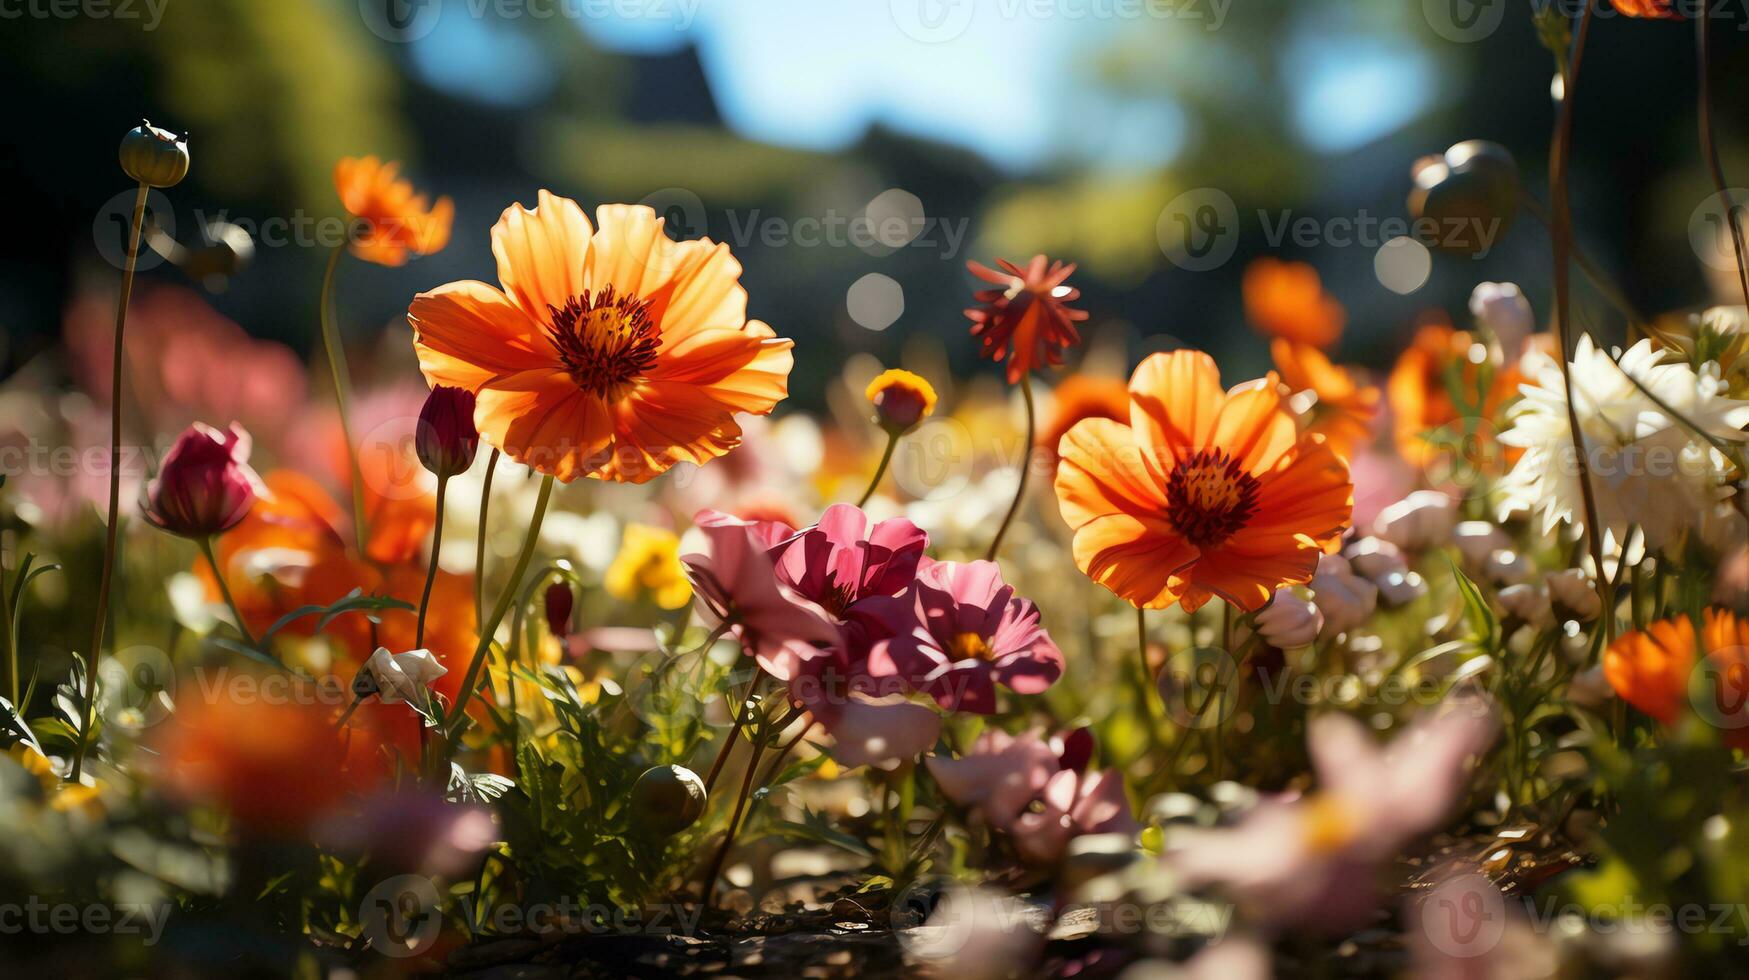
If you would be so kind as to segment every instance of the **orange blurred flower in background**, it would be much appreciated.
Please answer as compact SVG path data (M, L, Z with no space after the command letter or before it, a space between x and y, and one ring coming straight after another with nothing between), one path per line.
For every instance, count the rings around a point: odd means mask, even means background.
M981 356L998 363L1007 361L1007 383L1017 384L1023 375L1045 365L1062 365L1062 350L1081 341L1075 324L1088 318L1087 312L1070 308L1067 304L1079 298L1080 291L1066 282L1077 265L1050 260L1043 254L1035 255L1024 269L1005 259L997 259L998 271L971 260L967 265L969 272L998 287L976 291L973 297L979 305L964 311L972 323L971 334L982 342Z
M1036 444L1048 452L1053 460L1057 459L1058 448L1063 436L1080 421L1094 418L1127 421L1129 416L1129 387L1123 379L1075 373L1068 376L1053 389L1050 408Z
M1400 455L1420 468L1445 455L1459 450L1467 463L1486 469L1496 469L1496 426L1502 410L1517 394L1523 376L1517 368L1497 365L1494 353L1467 331L1456 330L1442 317L1423 321L1407 350L1399 357L1386 383L1386 398L1392 414L1393 435ZM1453 397L1454 386L1467 403L1462 405Z
M1320 350L1310 345L1279 338L1271 342L1271 355L1283 381L1291 394L1290 405L1305 424L1305 431L1325 436L1333 450L1345 459L1351 458L1357 450L1372 442L1381 408L1382 394L1377 386L1367 383L1352 370L1335 364Z
M1634 18L1683 20L1683 14L1676 9L1676 0L1613 0L1613 6L1623 15Z
M1346 313L1341 303L1325 292L1315 268L1307 264L1265 257L1253 261L1244 272L1242 286L1245 314L1252 324L1264 334L1322 348L1333 346L1340 337L1345 325Z
M432 204L425 195L417 194L411 184L398 176L398 165L372 156L343 158L335 166L334 179L337 192L346 211L362 221L362 228L350 243L350 251L358 258L388 267L404 265L410 254L429 255L442 249L448 243L453 217L453 202L445 195Z
M1132 604L1153 609L1180 603L1188 613L1217 595L1250 612L1262 607L1279 587L1310 581L1322 552L1337 545L1351 518L1352 492L1346 467L1321 436L1300 433L1273 375L1223 392L1214 360L1200 351L1150 355L1137 369L1130 382L1130 425L1103 418L1080 421L1063 439L1055 487L1064 520L1075 530L1073 553L1083 572Z
M651 208L603 204L593 226L576 202L541 190L535 210L516 205L506 209L491 233L501 289L476 281L452 282L415 297L408 313L420 362L428 381L477 391L476 421L483 439L519 461L567 482L580 477L643 483L681 462L703 463L736 448L742 437L735 413L767 414L786 396L792 344L762 322L746 320L746 292L738 283L741 268L726 246L706 239L674 242Z
M1667 726L1675 724L1689 700L1699 658L1706 657L1707 677L1693 688L1702 717L1723 729L1726 743L1749 750L1749 714L1744 711L1749 699L1749 620L1742 620L1726 609L1706 608L1698 638L1693 619L1685 615L1659 621L1617 638L1604 654L1603 674L1617 694L1640 711Z

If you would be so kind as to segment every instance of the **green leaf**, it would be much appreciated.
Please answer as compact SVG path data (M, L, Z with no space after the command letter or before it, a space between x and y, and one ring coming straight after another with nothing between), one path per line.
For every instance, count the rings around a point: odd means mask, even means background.
M1447 559L1450 564L1465 606L1465 617L1471 629L1470 639L1483 651L1491 653L1498 649L1500 640L1500 627L1495 613L1480 589L1461 569L1448 554Z

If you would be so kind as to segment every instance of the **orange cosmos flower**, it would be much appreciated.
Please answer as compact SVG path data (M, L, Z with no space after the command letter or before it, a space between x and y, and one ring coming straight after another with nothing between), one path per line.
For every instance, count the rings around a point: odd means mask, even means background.
M1245 314L1255 327L1266 334L1322 348L1336 344L1345 325L1346 313L1341 303L1324 291L1316 270L1308 264L1261 257L1245 269L1242 285Z
M1386 395L1393 419L1393 434L1400 454L1408 461L1423 468L1441 456L1459 449L1470 465L1485 466L1497 451L1493 428L1507 402L1517 395L1523 376L1515 367L1494 367L1485 393L1482 389L1484 367L1493 363L1493 354L1467 331L1457 331L1441 318L1420 326L1409 349L1400 356L1386 383ZM1480 400L1481 405L1460 405L1452 396L1454 384L1465 399Z
M1680 20L1684 17L1675 7L1675 0L1613 0L1614 7L1621 13L1631 18L1664 19Z
M1659 621L1616 639L1604 654L1604 675L1617 694L1644 713L1668 726L1676 723L1688 699L1699 656L1706 656L1707 675L1695 689L1697 700L1693 703L1703 718L1723 728L1727 743L1749 750L1749 714L1743 710L1749 699L1749 620L1742 620L1726 609L1707 608L1698 639L1694 622L1688 615Z
M336 165L334 175L336 189L346 211L363 221L362 231L351 241L350 250L356 257L385 266L401 266L407 261L409 254L428 255L440 250L448 243L453 215L453 202L446 195L431 205L425 195L416 194L411 184L397 175L398 165L368 156L361 158L344 157Z
M1299 433L1273 375L1223 392L1215 361L1199 351L1152 355L1139 366L1130 382L1129 425L1106 419L1081 420L1063 439L1055 487L1063 517L1075 532L1073 550L1078 566L1089 576L1136 606L1159 609L1177 603L1192 612L1217 595L1250 612L1263 607L1277 588L1310 581L1322 552L1335 547L1351 520L1352 492L1346 466L1319 435Z
M746 294L738 281L741 268L725 246L706 239L674 242L663 231L663 221L647 206L603 205L592 225L575 201L542 191L533 211L516 204L504 211L491 235L501 289L476 281L453 282L415 297L408 313L422 370L429 382L477 391L476 423L483 439L519 461L568 482L580 476L642 484L680 462L702 463L734 449L742 438L734 413L766 414L786 396L792 344L762 322L746 320Z
M1307 431L1325 436L1334 451L1346 460L1359 448L1371 443L1382 400L1381 391L1374 385L1364 383L1353 371L1333 364L1323 352L1310 345L1279 338L1271 343L1272 357L1284 383L1293 396L1289 401L1299 413Z
M995 362L1007 361L1007 382L1018 383L1023 375L1043 365L1062 365L1061 350L1079 342L1080 335L1075 323L1088 319L1088 313L1065 305L1079 298L1080 292L1066 281L1076 268L1076 264L1051 261L1043 254L1035 255L1024 270L1006 259L996 259L1002 271L994 270L974 261L967 263L968 271L999 288L978 290L973 297L981 305L964 311L972 323L971 334L982 341L981 355Z

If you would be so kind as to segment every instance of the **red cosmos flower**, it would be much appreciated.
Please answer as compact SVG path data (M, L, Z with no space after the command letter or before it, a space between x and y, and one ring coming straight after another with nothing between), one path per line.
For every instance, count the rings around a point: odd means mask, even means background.
M230 529L245 519L258 494L266 492L260 480L247 463L251 443L248 434L234 422L225 433L198 422L179 436L163 463L157 477L147 485L145 517L151 524L171 533L190 538L206 538Z
M1683 14L1675 8L1675 0L1613 0L1615 8L1624 15L1633 18L1683 20Z
M1042 254L1034 256L1025 270L1004 259L996 260L1002 271L993 270L974 261L967 263L968 271L1000 288L978 290L973 297L981 305L964 311L972 322L971 335L982 340L982 355L996 362L1007 360L1007 382L1017 384L1023 375L1043 365L1062 365L1061 350L1081 341L1075 324L1088 318L1087 312L1069 308L1066 304L1079 298L1079 290L1065 282L1077 267L1073 263L1053 262Z

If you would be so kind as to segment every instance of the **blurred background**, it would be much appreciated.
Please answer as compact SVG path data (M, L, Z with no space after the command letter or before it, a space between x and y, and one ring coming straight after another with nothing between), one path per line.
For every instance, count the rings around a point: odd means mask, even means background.
M113 293L131 189L116 163L116 141L142 117L191 136L191 177L152 202L155 220L184 247L202 247L208 223L223 219L253 233L253 259L238 275L192 275L147 253L141 284L186 286L255 337L284 343L300 359L318 356L317 291L339 210L331 168L345 154L397 158L422 191L456 199L451 246L396 270L347 262L339 286L340 317L359 372L411 359L402 315L413 293L456 278L494 279L487 232L503 208L546 187L584 202L648 201L683 234L728 241L744 265L751 313L798 341L794 399L815 406L839 365L859 351L896 363L905 344L929 340L959 373L975 369L962 311L973 283L964 262L1044 253L1074 261L1093 329L1127 338L1131 353L1186 342L1215 352L1232 378L1267 365L1265 346L1244 325L1239 282L1247 261L1265 254L1310 261L1350 312L1343 357L1381 367L1407 342L1409 324L1429 306L1457 311L1478 280L1518 280L1546 319L1551 267L1545 230L1523 217L1480 257L1408 253L1398 268L1380 261L1381 219L1405 219L1412 161L1467 137L1499 140L1516 154L1529 192L1545 201L1552 59L1538 44L1527 4L1497 0L317 0L9 0L0 29L0 83L11 96L1 164L12 231L0 242L4 372L73 373L56 351L81 296ZM1704 303L1710 296L1688 229L1710 192L1696 143L1693 29L1688 24L1629 21L1608 12L1596 21L1577 110L1573 204L1582 242L1643 310ZM1232 202L1211 262L1175 262L1168 254L1176 220L1206 215L1208 202ZM1718 117L1728 173L1740 173L1749 118L1742 86L1718 86ZM1742 66L1747 16L1728 23L1715 49L1720 78Z

